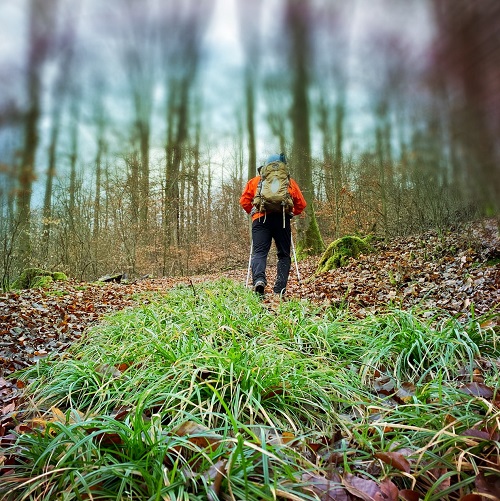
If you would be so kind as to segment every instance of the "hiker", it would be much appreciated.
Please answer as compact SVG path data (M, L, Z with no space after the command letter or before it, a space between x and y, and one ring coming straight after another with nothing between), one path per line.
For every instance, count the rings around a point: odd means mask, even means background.
M252 217L252 246L251 267L254 291L263 297L267 283L266 276L267 258L273 238L277 249L277 274L273 289L274 293L283 296L285 292L291 264L290 250L291 246L291 220L293 216L301 214L306 206L306 202L296 181L290 177L285 154L274 154L268 157L264 165L258 168L259 174L248 181L240 199L240 205Z

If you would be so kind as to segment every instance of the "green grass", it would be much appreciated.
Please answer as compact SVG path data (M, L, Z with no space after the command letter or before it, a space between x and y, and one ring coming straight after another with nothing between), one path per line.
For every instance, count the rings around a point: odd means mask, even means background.
M463 435L470 428L493 430L500 418L498 410L488 399L469 395L459 390L466 370L465 382L472 380L473 368L481 367L485 385L493 386L498 379L499 333L481 318L462 324L452 317L426 318L416 311L389 310L385 313L357 319L344 310L324 309L304 301L281 302L276 311L267 309L252 292L227 279L194 287L179 287L164 295L149 295L145 306L118 312L91 330L63 356L42 361L19 376L29 382L27 408L22 419L29 432L19 434L16 444L0 453L0 458L10 458L0 470L0 494L4 500L157 499L312 499L327 495L324 476L352 474L367 481L389 478L400 488L414 488L426 499L458 499L458 492L472 492L476 472L490 474L488 459L498 453L498 444ZM377 453L401 451L411 464L411 473L404 473L376 458ZM434 478L438 467L454 478L452 483ZM392 381L388 391L380 391L380 378ZM405 383L412 387L403 394L398 393Z

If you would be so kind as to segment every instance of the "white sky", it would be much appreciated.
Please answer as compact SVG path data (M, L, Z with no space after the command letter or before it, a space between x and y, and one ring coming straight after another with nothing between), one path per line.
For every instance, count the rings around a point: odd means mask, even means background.
M20 52L24 57L24 43L26 39L25 4L25 0L0 0L0 64L3 64L6 60L10 60L15 58L19 59Z
M226 61L231 65L240 65L243 61L243 56L240 42L238 21L235 0L217 0L206 40L209 47L214 49L219 55L219 61Z
M206 37L205 51L210 56L204 63L204 89L207 101L218 104L209 113L210 126L213 135L217 130L221 141L233 141L237 124L237 113L243 113L243 100L240 68L245 61L240 42L238 7L236 2L242 0L216 0L215 9ZM428 39L431 33L427 2L420 0L392 0L388 9L388 0L348 0L354 6L349 11L352 18L345 21L352 23L352 35L355 49L357 43L363 46L367 37L375 30L403 34L408 40L421 42ZM0 84L13 76L9 74L8 68L20 69L25 64L26 52L24 48L26 37L26 18L27 0L0 0ZM260 23L263 32L271 28L274 22L281 22L277 9L283 0L262 0L263 18ZM354 83L350 82L353 92L350 96L355 100L361 100L366 88L356 89ZM365 122L358 116L354 125L359 129ZM95 0L79 0L86 7ZM262 134L264 125L257 123L257 132ZM82 18L83 22L88 24L90 18Z

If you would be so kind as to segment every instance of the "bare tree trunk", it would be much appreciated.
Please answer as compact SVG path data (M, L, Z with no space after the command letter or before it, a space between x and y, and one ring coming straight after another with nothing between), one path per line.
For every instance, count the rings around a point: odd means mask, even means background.
M248 68L246 74L246 112L247 122L248 144L248 160L247 179L249 179L255 175L257 164L256 145L255 122L254 118L255 112L255 91L252 73Z
M131 98L135 116L135 132L132 139L133 143L132 148L139 151L139 168L137 172L138 210L138 219L142 233L146 230L148 225L148 205L150 186L150 171L149 158L151 127L151 118L153 106L153 92L156 75L157 62L155 58L157 53L158 31L161 27L158 22L159 15L153 2L146 0L123 0L123 12L125 16L125 34L131 39L130 43L125 43L123 57L130 87Z
M149 121L145 121L141 126L140 131L141 168L140 185L140 194L141 198L140 213L139 219L144 230L146 230L148 226L148 207L150 188L150 169L149 165L150 133L150 126Z
M73 102L71 108L70 142L70 151L69 155L70 159L70 172L69 195L69 216L72 221L75 215L76 176L77 178L76 167L78 156L78 137L79 119L80 111L79 96L77 93L73 98Z
M51 40L47 34L52 32L53 23L56 13L56 0L31 0L29 10L29 31L27 77L28 110L26 114L24 144L22 154L22 158L18 180L17 215L20 226L20 256L21 266L26 265L30 259L31 251L31 239L30 235L31 218L30 214L31 210L32 184L36 177L35 168L35 158L39 141L38 132L38 123L41 111L41 73L50 49Z
M259 28L260 24L261 0L239 0L238 4L239 12L239 24L241 37L243 46L246 56L246 66L244 74L244 80L246 111L246 120L248 139L248 157L247 180L255 175L257 165L255 119L255 83L257 78L257 74L260 46L259 40L260 38Z
M379 124L376 128L375 134L376 138L376 155L379 174L378 182L379 184L380 196L382 211L381 215L384 232L387 237L389 233L388 220L388 200L386 178L386 171L383 138L383 132Z
M164 212L163 216L164 224L164 248L166 252L168 246L172 244L173 238L173 221L172 217L173 207L173 199L177 197L176 190L176 184L177 180L173 178L173 158L175 115L175 93L176 89L172 83L169 88L169 96L167 108L167 115L166 119L167 125L167 134L165 152L166 157L164 195ZM164 273L166 273L165 268L164 262Z
M96 175L94 204L93 211L93 235L94 245L97 245L100 232L101 220L101 196L102 160L105 153L105 145L103 135L101 130L98 139L98 145L95 162Z
M131 199L131 222L134 233L138 227L140 204L139 182L140 170L140 160L137 151L132 151L125 160L128 168L128 187Z
M342 186L343 174L343 142L344 130L345 108L345 104L343 98L340 98L335 107L335 137L334 160L334 182L337 189L340 190Z
M172 192L171 190L172 214L174 225L174 241L177 246L180 246L180 188L179 184L180 176L181 163L183 159L185 145L188 135L188 94L189 82L181 82L180 87L178 109L176 138L173 147L173 154L171 170L169 178L171 180Z
M76 15L74 6L66 14L62 23L64 28L58 40L58 51L60 58L60 63L53 91L52 90L53 105L51 123L48 165L46 177L43 211L43 226L42 249L42 256L47 259L49 252L50 238L50 234L52 223L52 203L54 178L56 177L57 159L57 150L61 124L61 117L66 98L71 87L72 64L73 64L75 52L75 24L74 19Z
M498 69L500 65L500 53L498 49L498 28L500 21L500 4L495 0L484 0L478 3L461 1L451 2L440 0L434 0L435 14L437 22L435 79L439 85L445 85L449 94L454 97L450 103L454 138L462 151L461 155L466 157L465 165L470 201L492 208L496 211L500 210L500 157L495 146L495 138L499 133L499 122L497 118L500 112L500 102L498 98Z
M61 112L60 100L56 100L56 103L52 119L52 124L50 136L48 166L46 176L45 192L43 210L43 226L42 249L42 255L44 259L47 259L49 252L50 230L52 223L52 203L53 183L56 172L56 152L60 128Z
M166 56L170 66L171 75L167 79L168 84L167 123L166 166L165 195L165 232L165 243L180 246L180 185L179 187L181 165L184 159L188 142L190 118L190 105L201 55L201 46L203 30L207 25L213 2L209 1L200 5L195 2L188 3L186 10L182 13L173 28L173 32L181 35L176 42L179 46L173 53L170 46L166 52ZM165 45L170 41L164 40Z
M178 239L180 244L189 244L189 236L186 232L186 228L189 226L190 209L187 205L187 201L189 196L190 187L189 183L190 157L190 151L189 144L186 144L182 152L182 160L180 164L179 179L180 188L178 228L179 234Z
M193 213L192 223L195 239L197 242L200 231L200 223L202 220L202 203L200 193L200 142L201 130L200 118L197 121L195 132L195 141L193 147L193 160L192 183L193 187L192 204L194 208Z
M209 212L212 208L213 202L212 191L212 187L213 181L211 165L210 158L209 159L207 178L207 208ZM204 224L204 229L207 234L211 235L213 230L213 225L212 218L207 218Z
M297 250L303 254L319 254L324 248L324 244L320 234L316 219L314 207L315 196L313 186L311 154L309 105L308 98L309 76L307 67L310 56L309 46L310 12L310 5L309 0L290 0L287 5L287 19L290 31L289 61L293 73L292 94L292 109L291 114L293 129L293 142L292 159L298 181L308 205L305 217L300 219L297 226L298 232Z

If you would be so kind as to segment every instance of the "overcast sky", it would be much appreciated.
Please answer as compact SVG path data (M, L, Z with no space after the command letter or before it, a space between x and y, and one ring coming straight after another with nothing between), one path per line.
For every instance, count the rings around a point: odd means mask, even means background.
M365 72L367 51L377 47L370 47L367 41L383 35L401 37L417 51L426 46L432 34L432 25L426 0L351 0L347 2L339 2L343 17L337 29L347 29L350 34L349 70L358 75L348 83L350 105L357 109L356 120L350 124L352 134L362 136L369 119L363 116L363 103L372 82L363 80L359 75ZM205 51L208 57L204 60L203 77L203 89L206 99L214 105L208 109L206 119L211 123L207 126L211 132L217 131L223 148L233 140L237 119L235 111L240 103L243 109L243 102L240 69L244 62L240 42L239 23L236 0L216 0L215 8L205 40ZM22 83L20 76L26 60L26 22L27 0L0 0L0 83L3 94L14 93ZM264 8L259 26L265 34L281 22L279 13L283 0L262 0ZM87 6L96 5L93 0L81 0L82 16L79 29L91 42L95 31L95 20L88 12ZM258 135L266 126L261 117L265 112L265 103L260 101L261 116L257 117ZM265 135L259 134L259 148L264 149L273 145L266 143ZM104 46L111 56L113 52L113 46ZM124 74L115 73L114 78L123 78ZM326 54L332 48L325 47ZM106 55L101 51L100 56Z

